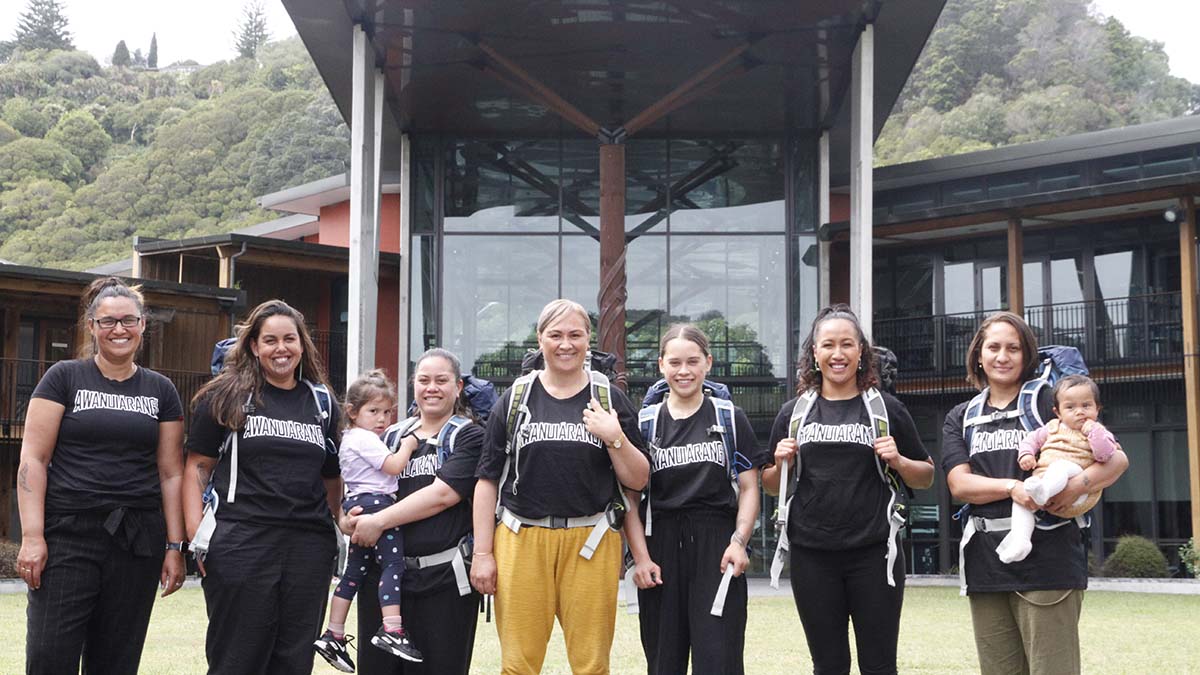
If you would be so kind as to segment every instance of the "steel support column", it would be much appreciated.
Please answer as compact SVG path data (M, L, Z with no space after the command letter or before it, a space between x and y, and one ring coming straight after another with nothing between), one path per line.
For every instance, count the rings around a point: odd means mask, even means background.
M850 209L850 305L860 318L863 329L871 335L873 320L873 299L872 295L873 257L873 124L874 42L873 25L868 23L864 26L854 50L852 59L850 165L851 176Z
M361 25L353 27L350 200L348 307L346 381L351 383L361 372L375 366L376 316L378 290L378 219L380 187L378 165L380 124L383 102L381 92L383 74L376 68L374 48Z
M831 242L820 236L820 228L829 223L830 219L830 178L829 174L830 156L830 137L828 131L823 131L819 139L818 148L818 185L817 190L818 212L817 228L818 234L818 302L820 307L827 307L830 303L830 252Z
M407 410L408 402L407 398L411 347L411 273L412 265L411 206L410 201L412 177L411 154L411 138L406 132L400 138L400 203L399 232L400 266L398 286L399 312L398 310L397 343L398 349L396 378L398 399L397 410Z
M626 272L626 245L624 227L625 213L625 146L621 144L600 144L600 274L601 278L598 302L600 313L598 342L600 349L618 355L617 370L620 377L619 385L624 388L626 334L625 330Z
M1189 459L1189 473L1192 529L1194 542L1200 543L1200 327L1197 314L1198 277L1197 272L1197 215L1193 198L1189 196L1180 200L1179 209L1182 218L1180 224L1179 241L1181 272L1181 291L1185 397Z

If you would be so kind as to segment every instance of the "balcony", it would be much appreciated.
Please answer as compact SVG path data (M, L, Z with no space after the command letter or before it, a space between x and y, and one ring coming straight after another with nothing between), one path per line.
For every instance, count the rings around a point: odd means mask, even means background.
M1134 296L1100 301L1033 306L1026 308L1024 315L1041 345L1053 344L1073 346L1081 351L1094 379L1102 383L1171 379L1181 377L1183 349L1181 294L1176 292ZM978 326L990 311L879 320L874 321L874 342L891 349L897 356L900 372L897 390L904 394L939 394L970 390L965 379L965 361L968 348Z

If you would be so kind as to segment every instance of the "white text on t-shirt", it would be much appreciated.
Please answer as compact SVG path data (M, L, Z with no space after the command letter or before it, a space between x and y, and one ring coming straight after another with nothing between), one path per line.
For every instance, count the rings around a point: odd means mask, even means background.
M799 434L798 444L817 443L854 443L869 446L873 445L873 436L869 426L861 424L850 424L828 425L817 423L811 423L803 426Z
M159 410L159 402L156 397L138 396L129 396L83 389L76 391L73 413L95 409L101 409L139 413L157 419Z
M723 442L719 440L655 449L653 453L653 459L652 472L687 464L705 462L711 462L724 467L726 463L726 455Z
M259 416L247 416L242 438L246 439L264 436L271 436L311 443L323 449L325 448L325 439L320 425L286 420L281 420Z

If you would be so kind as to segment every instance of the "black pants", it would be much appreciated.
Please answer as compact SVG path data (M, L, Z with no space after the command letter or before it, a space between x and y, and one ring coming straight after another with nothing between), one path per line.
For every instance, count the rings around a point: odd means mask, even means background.
M362 675L467 675L470 669L481 597L474 590L466 596L460 596L456 586L450 585L436 593L417 595L401 592L401 606L406 631L410 634L414 645L423 655L423 663L407 662L369 644L369 639L380 627L382 620L378 597L370 593L361 594L358 600L358 629L362 646L358 652L358 672ZM379 567L372 566L364 583L368 587L378 583Z
M327 531L258 526L250 524L218 521L205 562L206 573L203 586L209 622L206 640L206 654L211 675L228 675L237 673L293 675L310 673L313 667L313 641L319 636L336 555L336 542L331 523Z
M731 581L722 617L713 616L710 612L722 575L720 564L735 527L735 517L725 514L655 514L652 536L647 538L648 550L653 561L661 568L663 585L639 592L641 642L645 651L649 675L671 675L687 673L690 650L694 675L706 673L738 675L743 672L743 651L747 603L747 584L744 574Z
M163 561L166 532L161 512L127 516L114 533L104 528L108 514L47 515L44 532L49 554L39 590L28 592L26 662L26 673L55 675L80 672L81 657L86 675L137 673ZM128 527L138 527L139 548L130 546L126 537Z
M896 654L904 584L904 556L899 553L892 571L897 586L888 586L885 575L886 543L882 543L859 548L837 551L806 549L793 544L791 548L791 587L817 675L850 673L848 619L854 620L859 670L864 674L893 674L897 672Z

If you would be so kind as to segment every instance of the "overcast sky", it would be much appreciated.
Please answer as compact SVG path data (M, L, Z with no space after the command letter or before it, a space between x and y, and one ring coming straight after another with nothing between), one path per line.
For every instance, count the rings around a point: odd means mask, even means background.
M117 42L124 39L131 53L138 48L148 51L151 34L158 33L159 65L166 65L178 60L192 59L204 64L231 58L235 53L232 35L241 15L245 0L60 0L67 9L69 26L77 46L92 53L101 62L108 62ZM1200 39L1196 36L1200 21L1200 3L1195 0L1093 0L1098 12L1117 17L1136 35L1163 42L1170 59L1172 73L1200 83ZM294 28L280 0L265 0L272 39L295 34ZM0 39L10 38L26 0L1 0L0 5Z

